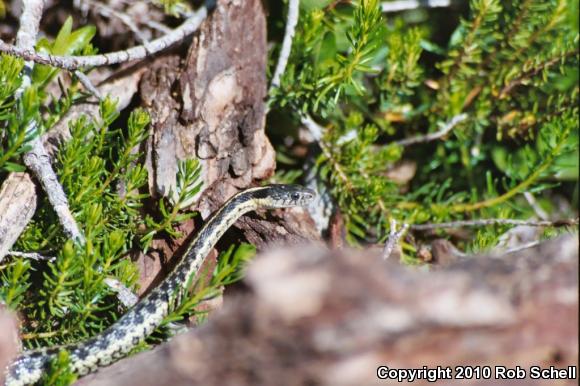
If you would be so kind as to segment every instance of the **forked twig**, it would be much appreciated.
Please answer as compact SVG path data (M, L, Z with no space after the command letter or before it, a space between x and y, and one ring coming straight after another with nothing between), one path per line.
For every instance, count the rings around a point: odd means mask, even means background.
M198 10L180 26L168 34L151 42L124 50L100 55L80 56L60 56L38 53L32 48L23 48L8 44L0 39L0 52L20 57L38 63L73 71L83 67L92 67L103 66L122 63L130 61L143 59L179 42L194 32L208 15L208 8L204 5Z
M443 223L433 223L412 225L409 227L413 230L426 230L450 228L469 227L477 227L493 225L512 225L521 226L544 227L561 227L578 225L580 219L563 219L552 221L541 221L527 220L507 219L495 218L493 219L485 219L471 220L455 221Z

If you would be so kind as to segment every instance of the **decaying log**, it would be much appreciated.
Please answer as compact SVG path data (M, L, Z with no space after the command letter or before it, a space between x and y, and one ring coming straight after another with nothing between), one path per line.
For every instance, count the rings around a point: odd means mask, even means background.
M537 366L562 368L578 363L578 235L567 235L545 243L535 248L497 258L487 256L471 257L434 271L415 270L359 252L332 252L320 249L306 248L274 252L257 259L248 269L247 282L251 292L232 299L201 328L179 336L156 349L119 362L79 381L83 386L118 385L252 385L374 385L398 383L376 379L377 367L406 368L470 365L521 367ZM497 380L471 380L466 384L541 384L528 377L519 381ZM455 380L442 380L438 384L456 384ZM577 380L561 381L556 384L574 384Z
M238 189L248 187L253 181L269 177L274 169L274 152L264 133L264 99L266 95L266 32L264 12L259 0L239 1L222 0L217 2L217 6L195 35L187 57L182 66L178 56L172 56L154 64L141 83L141 95L152 116L153 134L151 148L152 157L153 193L167 196L174 186L178 160L195 157L201 160L205 192L198 206L205 218L215 207L207 203L205 197L214 196L219 205ZM209 195L209 189L216 192Z
M189 132L195 140L189 143L190 148L203 163L205 183L215 191L226 195L219 197L223 200L238 189L247 187L255 180L260 180L271 176L275 165L273 148L264 134L265 116L265 101L267 87L266 70L267 47L266 42L266 27L264 11L260 0L243 1L220 0L207 24L201 28L190 49L180 81L183 104L180 118L189 128ZM214 208L202 200L198 205L203 212Z
M275 153L265 134L266 62L267 57L265 16L260 0L235 1L231 0L219 0L216 7L194 37L186 59L182 65L179 55L168 56L156 61L141 82L141 96L151 115L153 132L147 150L151 193L155 196L167 196L174 192L178 160L195 157L201 161L203 186L194 209L199 210L204 218L217 209L233 194L271 176L275 167ZM244 236L260 248L273 240L291 242L319 238L307 213L297 211L293 213L270 216L267 221L261 221L259 216L249 216L235 225L244 232Z

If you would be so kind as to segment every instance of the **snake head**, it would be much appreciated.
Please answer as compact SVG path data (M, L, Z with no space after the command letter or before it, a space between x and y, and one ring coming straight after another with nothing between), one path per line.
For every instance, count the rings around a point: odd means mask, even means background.
M306 206L312 202L316 196L316 194L313 190L297 185L268 185L263 187L257 188L253 192L254 198L258 201L261 207L270 208L282 208L298 206Z

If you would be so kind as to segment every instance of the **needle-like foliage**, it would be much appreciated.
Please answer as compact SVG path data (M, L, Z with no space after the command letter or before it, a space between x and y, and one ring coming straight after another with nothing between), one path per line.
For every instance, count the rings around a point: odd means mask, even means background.
M100 102L98 116L84 116L69 123L70 138L60 145L54 157L53 166L67 196L70 209L84 236L85 242L69 240L45 196L39 195L38 208L31 222L12 249L22 252L34 252L46 258L35 262L18 255L5 258L1 267L0 302L22 314L21 334L25 348L30 348L75 342L95 335L109 326L126 311L106 279L113 279L133 292L138 289L139 271L130 258L130 252L146 253L155 239L169 239L183 236L175 227L197 213L187 211L201 190L200 165L196 159L179 162L175 189L165 198L153 199L148 193L148 174L142 149L149 134L149 115L142 109L136 108L122 121L115 102L108 98ZM54 82L59 71L45 66L35 66L30 87L24 90L21 99L13 96L22 83L23 61L3 55L0 59L0 169L0 182L10 171L24 170L20 156L28 150L30 141L56 122L77 102L86 99L76 81L64 89L61 97L51 101L45 87ZM225 286L240 278L240 269L253 252L243 244L226 251L208 282L202 274L199 281L192 279L191 290L182 296L167 320L181 320L189 316L200 316L196 306L205 299L219 295ZM90 40L94 34L94 27L72 30L72 21L68 19L54 41L42 38L37 49L55 54L91 53ZM67 353L61 353L44 378L48 384L70 384L75 378L67 367ZM33 133L25 131L33 118L37 124ZM145 203L156 203L145 208Z
M522 196L523 192L535 193L548 211L554 210L549 197L563 193L575 208L578 198L578 34L577 0L527 1L472 0L465 8L455 2L449 10L424 9L381 16L378 1L361 0L349 2L307 2L302 8L291 57L280 87L271 93L273 107L296 120L286 123L298 129L301 115L308 114L322 126L322 139L315 141L316 166L322 190L329 191L346 222L349 240L355 243L382 240L387 234L391 217L411 224L483 217L528 218L535 213ZM283 162L284 170L276 176L283 180L300 178L294 171L302 164L293 160ZM462 114L467 115L443 135L429 141L420 137L437 132ZM286 131L278 148L290 155L298 142L290 142ZM489 243L474 242L481 247L494 244L491 237ZM420 138L411 145L404 141L412 137ZM506 229L495 228L496 235ZM415 249L407 244L410 255Z

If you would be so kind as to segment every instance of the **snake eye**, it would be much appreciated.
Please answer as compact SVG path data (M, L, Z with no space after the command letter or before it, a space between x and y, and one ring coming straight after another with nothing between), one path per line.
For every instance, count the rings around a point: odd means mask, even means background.
M296 193L292 193L291 195L291 199L296 201L299 200L300 196L300 194L295 192Z

